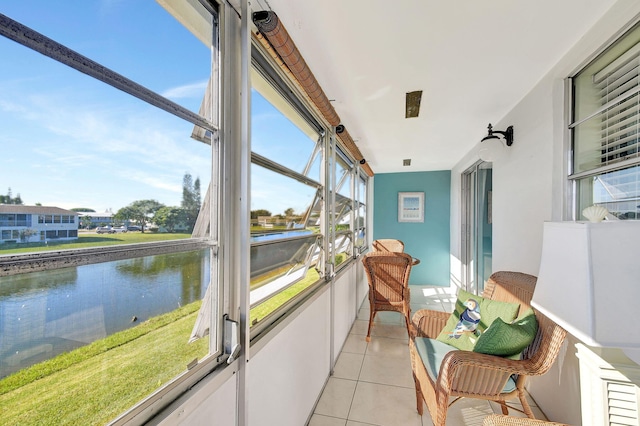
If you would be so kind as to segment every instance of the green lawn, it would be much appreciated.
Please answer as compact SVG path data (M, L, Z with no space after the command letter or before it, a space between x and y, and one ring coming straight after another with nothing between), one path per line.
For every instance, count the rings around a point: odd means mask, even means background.
M131 232L115 234L104 234L86 233L80 232L77 240L73 241L54 241L50 240L46 243L42 242L34 243L10 243L0 244L0 255L67 249L74 249L103 246L172 240L190 238L192 234L184 233L151 233Z
M208 338L201 339L191 344L187 343L201 302L196 302L169 313L149 320L133 328L115 334L86 346L23 370L0 381L0 409L3 425L91 425L106 424L186 369L186 365L196 357L200 359L208 353Z
M201 359L208 354L208 338L201 339L191 344L187 343L201 303L198 301L167 314L152 318L135 327L112 335L83 347L20 371L0 381L0 411L3 425L49 425L106 424L169 381L186 370L186 365L196 358ZM103 235L89 234L81 235L78 241L69 243L16 245L12 248L0 246L0 254L5 254L43 250L75 248L187 238L189 234L136 233ZM311 267L305 278L251 310L250 317L252 323L261 321L284 303L305 290L320 278L316 270ZM340 264L347 256L341 253L336 260Z
M167 314L152 318L137 326L114 334L98 341L20 371L0 381L0 411L2 415L1 425L95 425L106 424L185 370L188 363L196 358L202 359L208 352L208 338L201 339L191 344L187 343L201 303L198 301ZM319 279L317 271L310 269L305 279L251 310L251 319L259 321Z

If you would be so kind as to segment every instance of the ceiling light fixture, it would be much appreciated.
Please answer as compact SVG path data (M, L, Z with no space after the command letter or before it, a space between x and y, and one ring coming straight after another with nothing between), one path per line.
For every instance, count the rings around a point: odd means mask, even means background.
M493 162L502 157L505 152L505 147L510 147L513 143L514 131L513 126L508 126L505 131L499 131L493 130L492 126L489 122L488 129L488 135L481 139L481 143L478 154L481 160L488 162Z
M420 91L415 91L406 93L405 118L411 118L418 117L420 108L421 99L423 91L419 90Z

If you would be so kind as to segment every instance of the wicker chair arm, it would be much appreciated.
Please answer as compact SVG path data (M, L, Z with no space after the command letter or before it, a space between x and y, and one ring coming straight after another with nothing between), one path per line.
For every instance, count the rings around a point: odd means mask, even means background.
M412 318L412 321L415 335L411 337L419 337L436 338L442 330L451 314L446 312L424 309L415 312Z
M439 387L444 390L458 392L473 395L496 395L501 393L509 377L514 374L530 376L538 374L531 360L514 360L497 356L459 350L448 353L443 359L438 377Z
M568 425L561 423L526 418L514 417L510 416L493 414L485 418L483 422L483 426L568 426Z

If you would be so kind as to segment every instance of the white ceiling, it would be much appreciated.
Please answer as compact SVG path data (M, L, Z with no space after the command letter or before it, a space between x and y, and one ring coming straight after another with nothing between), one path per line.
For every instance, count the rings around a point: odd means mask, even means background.
M257 0L249 2L254 11L264 8L273 10L285 26L374 173L440 170L450 169L486 135L487 124L499 122L617 0L614 0ZM420 117L405 119L405 93L423 89ZM413 159L410 167L402 167L402 161L407 158Z

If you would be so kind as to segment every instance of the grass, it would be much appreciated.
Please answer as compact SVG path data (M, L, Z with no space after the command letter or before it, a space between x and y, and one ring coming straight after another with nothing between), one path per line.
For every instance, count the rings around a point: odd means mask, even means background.
M201 358L208 353L208 339L201 339L191 344L187 344L201 302L198 301L164 315L152 318L137 326L114 334L98 341L20 371L0 381L0 409L3 425L49 425L106 424L185 370L188 363L195 358ZM317 281L320 274L311 268L304 279L251 310L250 316L252 320L259 321Z
M106 424L186 370L186 365L194 359L204 357L208 352L209 338L202 339L187 345L201 302L198 301L166 314L152 318L135 327L114 334L85 346L22 370L0 381L0 410L3 425L49 425ZM56 248L75 248L185 238L190 234L170 234L128 233L107 235L82 235L77 242L57 243ZM318 272L311 267L304 279L252 309L250 313L251 323L257 323L320 279ZM52 244L29 244L23 251L51 250ZM24 249L21 244L19 249L1 247L0 254L16 253ZM336 256L337 265L345 260L347 255Z
M117 333L86 346L23 370L0 381L0 409L3 425L49 425L106 424L186 369L186 365L195 358L201 358L208 353L208 339L201 339L191 344L187 344L201 302L195 302L173 312L153 318L133 328Z
M252 325L258 323L285 303L295 297L320 279L320 275L314 268L310 268L304 278L295 284L261 303L250 310L250 320ZM336 264L338 265L345 261L349 256L345 253L336 254Z
M304 278L295 284L285 290L266 300L250 310L250 320L252 325L257 323L288 301L290 300L310 286L314 283L318 281L320 277L316 269L310 268Z
M86 234L80 233L77 240L73 241L52 241L33 243L10 243L0 244L0 255L11 254L15 254L67 249L74 249L103 246L149 242L183 239L190 238L192 234L184 233L156 233L126 232L128 233L110 234Z

